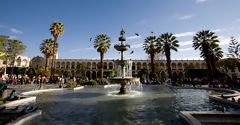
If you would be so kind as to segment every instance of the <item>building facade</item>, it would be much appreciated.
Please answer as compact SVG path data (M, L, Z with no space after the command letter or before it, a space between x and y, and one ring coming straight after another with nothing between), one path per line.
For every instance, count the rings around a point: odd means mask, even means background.
M56 59L55 62L55 72L58 74L62 74L63 72L67 70L71 70L71 71L74 76L78 76L81 74L80 73L77 69L77 64L79 63L83 63L83 61L86 65L86 67L85 76L89 78L90 79L95 79L99 77L100 77L100 60L96 59ZM208 69L204 60L171 60L171 65L173 77L175 76L179 76L184 77L185 75L185 70L188 66L192 67L196 67L199 69ZM127 63L125 71L126 76L133 76L131 75L138 72L142 69L146 69L151 70L151 64L150 60L127 60L126 59ZM104 70L114 70L116 76L121 76L120 71L120 66L117 64L118 60L104 60ZM155 63L156 71L159 75L160 76L167 72L167 69L166 60L155 60ZM45 59L42 57L36 56L38 57L34 57L31 61L30 66L34 68L44 68L45 64ZM227 74L231 77L238 78L240 78L240 74L239 69L236 68L234 71L228 70ZM51 59L50 62L49 69L51 66Z

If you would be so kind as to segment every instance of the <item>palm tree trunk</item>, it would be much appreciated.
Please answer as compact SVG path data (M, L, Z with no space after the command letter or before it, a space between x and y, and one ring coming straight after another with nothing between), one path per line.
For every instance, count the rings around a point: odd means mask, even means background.
M49 63L49 56L46 56L46 60L45 69L46 73L48 71Z
M167 67L169 78L172 78L171 63L170 52L170 50L166 50L165 52L167 61Z
M54 37L54 45L52 57L51 71L51 75L53 76L55 72L54 70L55 68L55 61L56 57L55 59L56 47L58 37Z
M103 80L103 76L104 62L103 61L104 57L104 53L102 52L100 52L100 56L101 60L100 58L101 62L100 60L101 67L100 69L101 77L101 82Z
M155 79L155 70L154 63L155 65L154 60L155 54L153 53L149 56L151 56L151 68L152 72L151 75L151 79Z

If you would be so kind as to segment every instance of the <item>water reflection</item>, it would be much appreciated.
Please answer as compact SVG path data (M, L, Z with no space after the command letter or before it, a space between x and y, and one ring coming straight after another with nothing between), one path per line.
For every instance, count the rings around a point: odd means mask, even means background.
M183 110L192 111L205 111L220 110L221 105L215 102L209 101L208 97L213 91L202 90L182 89L170 89L166 87L160 86L144 86L140 96L134 97L135 98L123 97L107 96L108 91L100 88L87 88L80 91L76 92L48 93L43 94L37 97L37 102L39 106L43 111L43 115L34 119L26 124L38 125L51 124L71 124L94 125L111 125L140 124L147 125L151 124L156 125L162 124L166 125L179 124L183 124L179 119L178 112ZM236 110L235 108L227 107L228 110Z

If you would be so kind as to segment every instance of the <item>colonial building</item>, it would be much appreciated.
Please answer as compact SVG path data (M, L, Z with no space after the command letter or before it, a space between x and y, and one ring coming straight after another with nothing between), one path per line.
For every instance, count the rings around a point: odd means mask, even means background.
M79 76L80 74L78 70L77 72L77 64L80 63L85 63L87 68L85 74L85 76L89 78L90 79L95 79L99 77L100 77L100 60L94 59L56 59L55 61L55 65L56 73L61 74L65 71L67 70L71 70L71 71L74 76ZM194 67L196 67L200 69L205 69L207 68L206 64L204 60L171 60L171 65L173 76L184 76L185 74L184 70L189 66ZM144 68L150 70L151 68L150 60L126 60L127 64L125 68L126 73L125 71L126 76L133 76L131 75L140 71L140 70ZM120 71L120 66L116 63L119 61L115 60L104 60L104 69L107 70L114 70L116 75L119 76ZM166 60L155 60L155 64L156 70L159 74L159 76L160 76L167 72ZM38 57L34 57L31 61L30 66L34 68L44 68L45 64L45 59L42 57L36 56ZM228 70L227 74L228 73L230 77L239 78L240 76L240 72L237 68L234 70ZM51 61L50 59L50 63L49 67L51 67Z
M29 56L23 56L19 55L17 56L16 56L13 67L29 67L30 66L29 63L30 65L30 60L31 60ZM6 67L6 61L4 60L0 60L0 67ZM12 65L13 60L8 60L8 64L7 65L8 67Z

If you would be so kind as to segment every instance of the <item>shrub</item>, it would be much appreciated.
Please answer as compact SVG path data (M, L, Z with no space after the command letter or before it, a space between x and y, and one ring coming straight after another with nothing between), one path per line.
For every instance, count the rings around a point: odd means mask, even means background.
M67 87L68 88L72 88L77 87L77 82L76 82L71 79L69 80L68 80L66 88Z
M97 79L97 83L102 84L108 84L107 80L108 79L104 78L101 80L102 79Z

